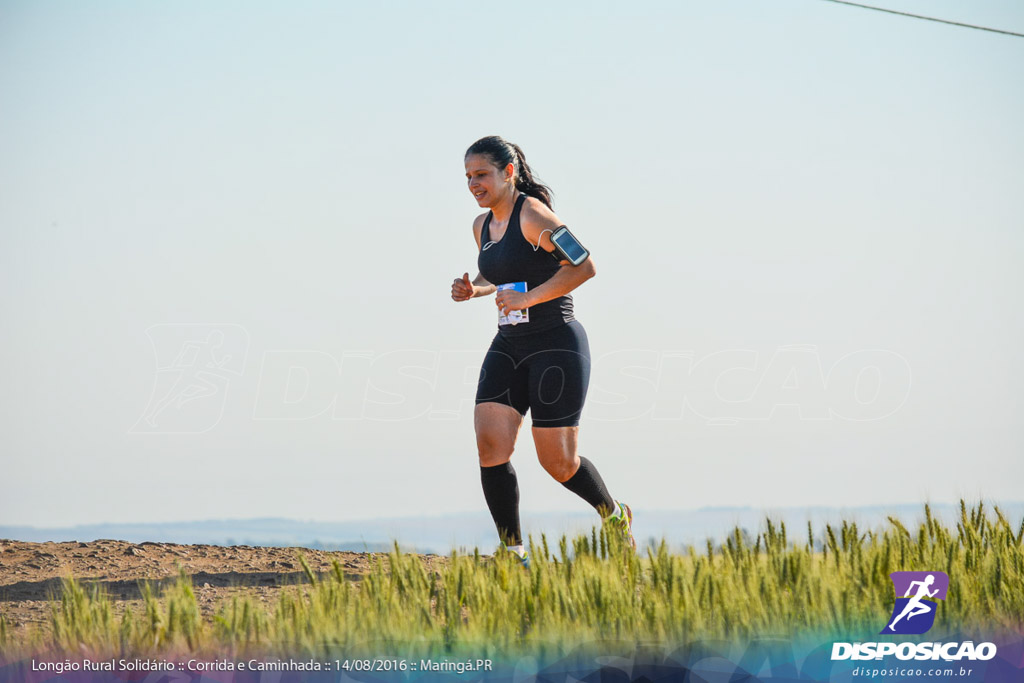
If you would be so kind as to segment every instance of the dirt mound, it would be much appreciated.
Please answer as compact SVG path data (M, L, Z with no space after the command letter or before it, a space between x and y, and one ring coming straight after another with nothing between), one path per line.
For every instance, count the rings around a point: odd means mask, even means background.
M246 595L270 607L284 587L308 583L308 579L299 562L299 555L303 556L316 574L333 573L332 560L337 560L347 577L357 579L370 571L378 554L324 551L297 547L282 548L245 546L185 545L152 542L136 543L114 540L99 540L91 542L34 543L0 539L0 612L16 635L35 626L49 628L49 599L60 594L62 578L73 576L88 586L97 584L103 587L113 601L116 615L120 616L128 605L137 612L141 605L140 581L147 580L159 588L177 578L180 566L191 579L202 615L209 620L223 601L237 595ZM422 557L430 569L446 560L442 557L429 555Z

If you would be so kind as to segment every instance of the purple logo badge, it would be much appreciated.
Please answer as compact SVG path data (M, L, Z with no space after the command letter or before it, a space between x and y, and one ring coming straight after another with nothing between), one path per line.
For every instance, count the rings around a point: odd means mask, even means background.
M948 575L941 571L910 572L891 572L890 577L894 585L896 599L891 618L888 624L881 634L922 634L929 630L934 623L937 607L937 600L944 600L947 594L949 581Z

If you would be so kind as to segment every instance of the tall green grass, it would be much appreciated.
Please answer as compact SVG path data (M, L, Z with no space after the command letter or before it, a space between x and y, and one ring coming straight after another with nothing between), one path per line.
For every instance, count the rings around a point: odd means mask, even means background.
M989 515L982 504L969 509L964 503L955 530L942 526L925 506L925 520L913 531L894 518L885 529L865 530L850 522L824 528L819 542L808 525L805 536L793 538L785 526L766 519L765 529L751 540L738 528L719 545L673 555L664 542L639 554L629 551L618 537L600 530L550 546L546 537L531 545L532 569L524 570L515 558L503 554L490 558L453 552L444 567L431 573L419 557L395 550L378 558L372 571L358 580L345 576L336 561L332 576L321 581L300 556L309 583L286 589L270 611L250 599L237 597L223 604L211 623L202 621L189 579L183 571L158 599L147 585L143 591L144 610L114 619L109 596L67 579L59 604L55 602L46 646L53 650L144 655L172 651L302 655L357 654L412 656L440 653L501 654L528 650L535 653L559 652L586 642L610 639L670 643L709 638L746 638L757 636L875 637L888 619L894 600L891 571L940 570L950 575L949 596L938 604L935 630L1020 629L1024 622L1024 522L1016 530L997 508ZM0 621L0 649L17 649L5 632Z
M60 599L51 604L49 643L57 652L85 651L98 654L116 654L199 651L203 644L214 645L200 617L200 612L190 579L182 569L176 580L158 599L149 583L141 582L142 608L138 615L127 609L120 619L115 619L111 599L100 586L94 585L88 589L75 579L64 579Z

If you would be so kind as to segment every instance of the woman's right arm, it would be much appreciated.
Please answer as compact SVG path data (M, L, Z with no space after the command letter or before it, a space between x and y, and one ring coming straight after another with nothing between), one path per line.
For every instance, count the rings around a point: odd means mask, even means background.
M478 272L477 276L472 281L474 288L474 297L487 296L496 293L497 287L488 281Z
M462 278L457 278L453 281L452 290L452 299L456 301L464 301L469 299L493 294L497 290L496 286L489 282L479 273L470 283L468 271ZM486 214L482 214L474 220L473 228L474 236L479 251L481 241L482 227Z

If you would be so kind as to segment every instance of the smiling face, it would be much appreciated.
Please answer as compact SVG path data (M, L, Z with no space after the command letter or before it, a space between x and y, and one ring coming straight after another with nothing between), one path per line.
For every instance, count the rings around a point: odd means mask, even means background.
M492 208L503 198L511 196L514 189L513 175L514 171L513 164L508 164L503 170L496 167L487 156L480 154L470 154L465 157L465 165L468 187L481 208Z

